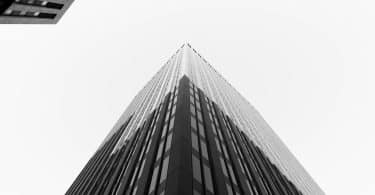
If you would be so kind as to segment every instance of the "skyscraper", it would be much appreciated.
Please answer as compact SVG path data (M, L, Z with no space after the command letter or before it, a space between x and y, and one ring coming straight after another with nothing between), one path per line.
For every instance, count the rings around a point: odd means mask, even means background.
M289 151L256 110L198 53L189 44L185 44L177 51L135 97L103 142L65 194L94 194L179 195L206 195L247 194L276 195L303 194L320 195L324 193Z
M56 24L74 0L0 0L0 24Z

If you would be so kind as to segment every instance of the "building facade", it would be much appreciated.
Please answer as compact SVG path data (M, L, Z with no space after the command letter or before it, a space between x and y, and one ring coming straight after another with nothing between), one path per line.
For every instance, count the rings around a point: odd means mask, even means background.
M0 24L56 24L69 7L74 0L0 0Z
M320 195L324 193L289 151L256 110L198 53L189 44L185 44L178 50L135 97L118 121L66 193L67 195L76 194L96 194L177 195L211 195L215 194L222 195L240 194L259 195L298 195L303 194Z

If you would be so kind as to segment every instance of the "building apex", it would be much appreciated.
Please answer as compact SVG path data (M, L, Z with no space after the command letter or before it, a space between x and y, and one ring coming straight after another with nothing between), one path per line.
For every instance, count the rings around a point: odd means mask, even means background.
M191 48L191 46L189 42L184 42L182 46L183 47L187 46Z

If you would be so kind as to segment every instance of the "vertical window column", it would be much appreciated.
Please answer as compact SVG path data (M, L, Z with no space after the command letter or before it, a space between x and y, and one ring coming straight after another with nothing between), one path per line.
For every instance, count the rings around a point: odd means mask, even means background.
M227 193L230 194L240 194L240 190L238 186L237 179L234 174L233 169L232 161L231 161L228 153L228 149L223 136L221 127L219 123L218 118L215 111L213 102L209 100L209 116L212 121L213 121L212 128L214 129L215 135L215 141L218 148L221 153L220 161L222 169L227 181L226 183Z
M164 193L165 189L168 170L170 156L169 156L173 134L174 125L176 108L177 97L178 91L176 87L173 92L170 100L168 103L167 112L162 129L160 141L158 147L157 154L155 162L154 169L151 179L150 187L147 194L157 194Z
M190 128L189 105L189 82L187 77L183 76L179 81L178 86L178 90L177 99L178 99L175 103L175 108L171 109L174 116L174 123L173 136L171 136L170 146L169 153L169 161L167 174L165 191L157 192L163 194L193 195L192 189L191 152L191 135L189 130Z
M155 110L147 119L144 123L140 129L140 138L134 150L134 153L131 157L130 161L125 170L125 172L119 183L119 187L116 191L116 193L118 193L122 194L128 191L131 191L133 182L132 181L132 176L138 172L139 160L142 156L142 150L144 149L146 141L147 134L151 133L148 130L153 120L155 115Z
M193 183L193 194L204 194L208 195L214 194L213 182L209 159L208 154L206 134L206 130L203 123L201 103L198 93L197 88L190 83L189 89L190 97L189 99L190 103L190 118L191 123L190 128L191 128L192 154Z

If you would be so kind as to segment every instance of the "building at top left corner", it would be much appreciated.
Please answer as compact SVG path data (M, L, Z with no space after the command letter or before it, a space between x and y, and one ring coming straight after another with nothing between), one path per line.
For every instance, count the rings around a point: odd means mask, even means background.
M61 18L63 16L74 0L0 0L0 24L56 24Z

